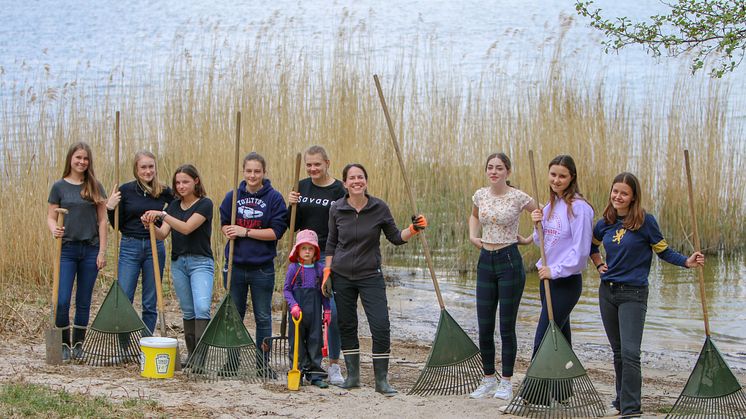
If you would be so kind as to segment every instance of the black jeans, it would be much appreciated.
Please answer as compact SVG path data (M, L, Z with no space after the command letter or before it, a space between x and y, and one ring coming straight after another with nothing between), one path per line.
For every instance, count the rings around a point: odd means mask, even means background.
M352 350L359 350L357 306L358 295L362 303L369 325L372 338L372 354L388 354L390 350L390 326L386 293L384 278L382 274L369 278L352 280L333 273L332 282L338 313L338 322L341 338L341 350L346 353Z
M641 366L641 344L647 308L648 286L633 286L606 282L602 281L599 290L599 307L604 327L613 352L614 364L616 379L616 398L612 404L619 409L622 415L633 415L641 413L641 387L642 383Z

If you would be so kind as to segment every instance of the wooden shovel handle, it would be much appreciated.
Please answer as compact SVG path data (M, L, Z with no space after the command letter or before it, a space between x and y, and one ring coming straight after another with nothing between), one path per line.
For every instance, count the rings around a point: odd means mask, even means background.
M155 226L153 222L149 222L149 230L151 250L153 268L154 272L156 291L161 331L163 337L167 336L166 332L165 317L162 286L160 268L160 262L158 257L156 236L155 233Z
M689 201L689 207L692 226L692 241L695 252L701 252L701 245L698 230L698 226L694 202L692 181L690 165L689 152L685 148L684 152L686 173L687 181L687 186ZM705 330L706 336L710 336L709 320L706 299L706 292L705 288L703 268L698 266L696 269L698 277Z
M404 164L394 128L384 96L379 79L377 75L373 75L376 87L381 104L387 124L389 132L397 157L406 189L409 197L410 202L414 215L419 214L413 192ZM445 310L445 306L436 276L433 263L429 245L424 230L418 234L421 241L426 261L434 288L441 310Z
M538 208L541 209L540 205L535 167L533 150L529 150L529 157L532 181L534 199ZM553 308L550 289L549 280L543 280L548 318L550 321L554 321ZM540 220L535 224L539 238L540 250L542 262L542 266L547 266L547 260L545 251L543 226Z
M60 237L55 239L55 248L53 272L52 297L51 305L52 309L51 320L51 326L55 327L56 323L57 301L58 301L60 272L61 259L62 237ZM63 208L56 208L55 211L57 214L57 227L60 228L64 226L64 218L67 213L68 215L68 210Z

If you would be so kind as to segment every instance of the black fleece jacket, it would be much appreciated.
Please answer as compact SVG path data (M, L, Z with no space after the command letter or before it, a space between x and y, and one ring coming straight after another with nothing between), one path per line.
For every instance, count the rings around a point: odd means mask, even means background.
M326 246L326 256L333 256L331 269L334 274L338 274L352 280L357 280L373 277L381 273L380 235L382 231L389 242L395 245L401 245L406 243L401 237L401 232L396 225L389 208L385 202L377 198L367 195L368 203L359 213L347 203L348 194L331 205L329 217L329 231Z

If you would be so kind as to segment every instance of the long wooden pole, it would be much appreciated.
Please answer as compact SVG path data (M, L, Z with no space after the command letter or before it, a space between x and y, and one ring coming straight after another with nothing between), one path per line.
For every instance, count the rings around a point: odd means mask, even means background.
M235 225L237 208L237 194L238 182L240 151L241 119L241 112L238 110L236 117L236 130L235 139L234 162L234 173L232 197L231 212L231 225ZM233 266L233 262L235 243L235 239L230 239L229 244L229 254L228 258L226 291L230 293Z
M536 173L535 168L534 157L533 150L529 150L529 157L534 198L538 207L540 208ZM544 235L542 222L540 221L536 223L537 234L539 238L540 250L542 262L542 266L547 266L547 262L544 243ZM548 319L553 322L554 320L552 303L549 280L546 279L542 280L544 286L547 308Z
M689 151L685 149L684 151L686 175L687 179L687 186L689 201L690 216L692 225L692 240L695 252L701 252L701 245L698 230L698 226L694 202L692 181L689 154ZM710 337L710 330L708 313L706 299L706 292L705 288L703 267L698 266L696 269L698 277L704 323L706 336Z
M51 305L52 309L51 314L50 327L56 327L56 316L59 291L60 269L61 259L62 237L60 237L55 239L55 248L53 272L52 298ZM57 208L56 210L57 216L57 227L60 228L64 226L64 218L68 211L67 209L61 208Z
M389 112L384 96L378 76L373 75L378 94L383 110L389 131L390 136L397 156L405 186L408 194L412 210L415 215L419 214L413 192L402 157L395 131ZM423 231L418 235L422 243L426 261L430 272L431 278L438 300L441 310L446 309L436 276L429 246L427 239Z
M118 191L120 179L120 112L116 110L115 117L115 185L113 193ZM114 212L114 229L115 261L113 269L114 269L114 278L118 281L119 240L119 217L120 205L116 205Z

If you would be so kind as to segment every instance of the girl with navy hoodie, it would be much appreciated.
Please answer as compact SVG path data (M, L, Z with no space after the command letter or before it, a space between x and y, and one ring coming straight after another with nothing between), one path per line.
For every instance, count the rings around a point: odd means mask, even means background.
M266 160L256 152L251 152L243 160L243 180L237 189L237 203L236 224L231 224L232 190L227 193L220 206L220 214L221 230L227 239L235 239L233 264L230 294L243 321L247 306L247 295L250 289L256 327L255 336L257 345L260 349L264 340L272 335L271 304L275 281L274 259L277 255L276 246L287 228L286 215L287 211L283 196L272 187L270 180L266 178ZM226 263L223 270L224 283L227 280L227 272L228 244L225 248Z

